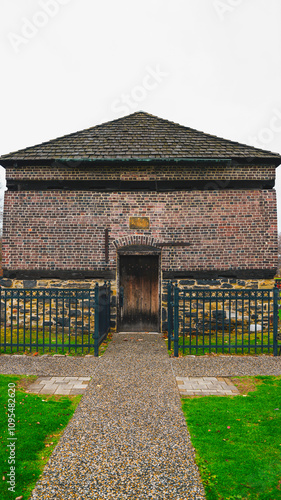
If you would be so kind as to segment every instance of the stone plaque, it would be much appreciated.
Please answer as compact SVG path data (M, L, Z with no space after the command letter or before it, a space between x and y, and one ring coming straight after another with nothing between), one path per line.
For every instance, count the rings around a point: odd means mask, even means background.
M129 220L129 225L130 229L149 229L149 217L130 217Z

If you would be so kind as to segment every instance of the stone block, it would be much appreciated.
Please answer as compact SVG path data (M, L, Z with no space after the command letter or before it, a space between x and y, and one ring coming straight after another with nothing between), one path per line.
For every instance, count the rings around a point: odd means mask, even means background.
M73 309L71 309L69 315L71 317L81 317L82 315L82 314L81 310L77 309L77 311Z
M214 310L216 311L212 311L212 316L215 320L216 319L222 320L222 318L226 318L226 311L220 310Z
M7 288L8 288L12 287L13 283L13 281L9 279L1 279L0 282L0 286Z
M30 289L36 288L37 284L37 281L35 280L23 280L23 288Z
M204 279L200 280L197 280L197 284L199 285L203 285L206 286L204 285L218 286L220 285L220 281L218 280L211 280Z
M68 288L81 289L90 289L91 287L91 283L84 282L80 282L77 280L78 281L68 283Z
M57 325L62 326L68 327L69 325L69 319L67 318L57 318L57 322L56 320Z
M51 321L44 321L43 324L44 327L49 327L53 325L54 323Z

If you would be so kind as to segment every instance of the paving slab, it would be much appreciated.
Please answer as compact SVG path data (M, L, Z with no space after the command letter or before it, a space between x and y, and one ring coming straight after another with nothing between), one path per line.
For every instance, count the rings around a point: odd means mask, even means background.
M238 390L231 381L225 377L197 377L199 378L191 377L176 377L177 382L179 391L181 395L191 395L195 396L198 395L202 396L217 395L235 395L240 394Z
M43 387L40 391L35 391L35 393L48 395L52 395L56 393L57 387L55 386L51 388L47 388Z
M32 384L28 387L27 392L41 394L71 395L82 394L84 393L90 381L90 377L40 377Z
M31 500L63 499L67 500L76 499L149 500L204 500L205 495L182 410L180 396L162 335L154 334L143 334L133 335L126 333L127 342L124 342L124 335L115 334L104 355L100 358L94 375L74 415L52 455L32 495Z

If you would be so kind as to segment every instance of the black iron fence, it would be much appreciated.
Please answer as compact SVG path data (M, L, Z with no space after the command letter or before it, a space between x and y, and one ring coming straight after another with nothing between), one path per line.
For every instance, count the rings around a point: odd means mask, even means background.
M180 351L191 354L220 353L250 354L267 353L272 353L276 356L281 349L281 339L278 325L279 289L233 289L229 290L221 289L180 289L169 282L168 287L168 348L173 350L174 356L178 356Z
M96 285L94 289L0 289L1 306L0 311L0 352L4 353L23 352L43 353L47 352L66 353L76 353L93 352L96 357L99 353L99 346L106 338L110 329L110 315L111 293L110 282L105 282L103 286Z

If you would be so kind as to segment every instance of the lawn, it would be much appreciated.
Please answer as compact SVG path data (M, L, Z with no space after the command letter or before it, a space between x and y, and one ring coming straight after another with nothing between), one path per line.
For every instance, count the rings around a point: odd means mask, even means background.
M178 347L179 351L179 356L194 355L203 355L211 353L222 354L252 355L265 353L266 354L273 354L273 332L263 334L260 331L258 335L251 333L247 335L243 335L238 332L231 332L231 335L219 332L211 332L211 334L199 335L194 334L190 335L186 334L185 338L179 335L179 343ZM174 353L174 342L171 340L171 349L167 350L172 357ZM168 346L168 335L165 334L166 341ZM280 350L280 344L277 349Z
M281 499L281 377L259 376L257 377L240 377L233 380L242 394L238 396L223 397L213 396L182 399L183 409L193 444L196 450L196 460L200 470L208 500L274 500Z
M94 347L87 347L94 344L94 340L91 334L71 334L52 331L32 330L14 329L16 330L4 329L0 330L0 354L4 353L9 354L17 353L18 354L27 354L31 353L44 354L58 354L81 355L89 354L94 355ZM112 338L112 333L110 332L104 342L101 343L99 347L99 355L102 355L105 351L109 342Z
M0 397L2 410L0 414L0 460L1 464L0 495L1 500L11 500L23 496L24 500L28 499L42 471L63 431L73 414L82 396L41 396L25 393L24 388L37 377L0 375ZM13 407L13 387L14 383L16 388L15 397L15 435L13 424L13 416L7 414ZM13 477L8 475L13 471L12 467L15 467L15 492L7 490L12 484L7 482ZM12 418L9 428L8 418ZM15 452L12 446L15 442ZM8 398L10 405L8 409ZM8 388L10 392L8 397Z

